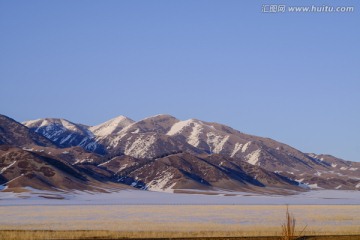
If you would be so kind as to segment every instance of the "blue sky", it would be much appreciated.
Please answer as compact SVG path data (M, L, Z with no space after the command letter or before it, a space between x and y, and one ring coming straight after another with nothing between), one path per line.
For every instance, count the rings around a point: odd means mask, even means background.
M327 153L350 160L360 161L360 21L358 1L235 1L225 0L129 1L0 1L0 112L19 121L48 117L59 117L93 126L118 115L125 115L135 120L161 113L168 113L180 119L195 118L227 124L243 132L275 139L307 152ZM261 13L262 4L270 3L301 6L310 5L355 6L355 13Z

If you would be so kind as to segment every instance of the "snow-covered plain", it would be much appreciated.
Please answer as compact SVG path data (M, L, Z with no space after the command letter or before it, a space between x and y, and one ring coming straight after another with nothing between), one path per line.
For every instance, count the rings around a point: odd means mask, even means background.
M210 194L190 193L192 194L156 192L140 190L123 190L106 193L83 192L79 191L67 192L60 192L42 191L28 188L29 192L18 193L6 192L0 192L0 206L13 205L173 205L266 205L282 205L286 204L293 205L325 205L329 204L340 205L356 205L360 204L360 191L328 190L314 190L297 194L285 196L281 195L264 195L252 193L240 192L227 192L217 191Z

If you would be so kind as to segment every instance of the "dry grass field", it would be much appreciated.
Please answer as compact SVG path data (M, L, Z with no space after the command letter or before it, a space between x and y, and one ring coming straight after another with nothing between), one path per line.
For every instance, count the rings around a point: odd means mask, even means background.
M286 206L278 205L206 205L202 206L188 205L90 205L86 206L76 205L69 206L0 206L0 239L70 239L99 238L107 239L130 238L178 238L203 237L277 236L281 236L281 226L284 222ZM297 219L296 225L299 231L307 225L304 235L360 235L360 207L356 205L290 205L289 210Z

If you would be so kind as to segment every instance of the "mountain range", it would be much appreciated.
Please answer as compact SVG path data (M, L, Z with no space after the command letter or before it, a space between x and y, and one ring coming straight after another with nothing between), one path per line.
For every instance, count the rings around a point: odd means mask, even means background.
M46 118L20 123L4 115L0 115L0 191L26 191L30 189L42 189L56 191L84 190L91 191L111 191L111 189L130 189L134 188L152 191L180 192L184 193L191 192L237 191L256 192L267 194L288 194L319 189L360 190L360 163L348 161L328 155L302 152L290 146L271 139L246 134L225 125L193 119L183 121L169 115L158 115L135 121L124 116L119 116L97 126L89 126L72 122L64 119Z

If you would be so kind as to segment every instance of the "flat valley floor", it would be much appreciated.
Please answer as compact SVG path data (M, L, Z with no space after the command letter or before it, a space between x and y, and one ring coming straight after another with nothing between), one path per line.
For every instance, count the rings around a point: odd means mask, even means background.
M142 191L115 191L111 193L94 193L78 192L58 193L32 190L20 193L0 192L0 239L67 239L71 238L84 239L153 238L229 237L266 236L281 236L281 226L285 220L286 206L296 219L296 229L300 231L305 229L302 235L308 236L319 235L352 235L351 239L360 239L360 191L314 191L288 196L264 195L244 193L223 193L215 195L197 194L176 194ZM325 239L341 239L338 237Z
M285 217L286 206L282 205L162 205L70 205L39 206L0 206L0 230L85 230L100 231L104 230L120 232L123 237L215 237L238 236L275 236L281 233L281 225L284 221ZM289 210L296 218L299 231L306 227L304 235L339 235L360 234L360 207L356 205L290 205Z

